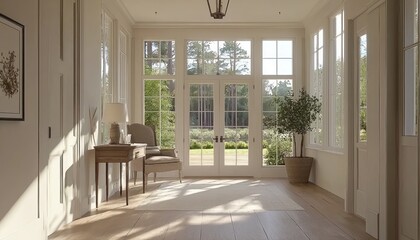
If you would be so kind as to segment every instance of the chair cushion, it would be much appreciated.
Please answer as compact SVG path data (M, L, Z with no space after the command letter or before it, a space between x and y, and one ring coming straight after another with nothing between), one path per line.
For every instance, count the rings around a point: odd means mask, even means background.
M158 164L172 163L176 163L180 162L180 159L175 157L167 156L153 156L149 158L148 157L145 161L145 164L149 165Z

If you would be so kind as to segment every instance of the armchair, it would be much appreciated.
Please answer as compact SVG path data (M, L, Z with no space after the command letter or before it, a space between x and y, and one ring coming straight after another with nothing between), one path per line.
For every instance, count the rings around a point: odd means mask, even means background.
M136 184L137 174L138 170L139 171L143 172L143 194L145 191L147 186L148 176L150 173L154 173L154 181L156 181L157 172L162 172L178 170L178 174L180 183L182 183L182 162L177 156L175 149L162 149L157 145L156 140L156 134L154 128L142 124L134 123L127 126L127 133L131 135L131 142L136 143L147 143L146 152L146 156L144 160L138 159L132 161L132 168L134 172L134 184Z

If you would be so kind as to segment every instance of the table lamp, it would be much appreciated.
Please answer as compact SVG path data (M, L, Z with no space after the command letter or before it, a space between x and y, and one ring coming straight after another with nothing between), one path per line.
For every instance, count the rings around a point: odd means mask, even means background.
M127 118L126 104L122 103L106 103L104 107L103 118L103 122L110 123L111 123L110 132L110 144L119 144L120 136L120 130L119 123L124 122L126 122Z

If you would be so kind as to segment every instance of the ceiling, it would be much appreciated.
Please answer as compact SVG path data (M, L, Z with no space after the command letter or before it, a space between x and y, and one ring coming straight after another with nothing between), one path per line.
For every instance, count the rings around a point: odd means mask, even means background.
M134 22L138 24L145 24L156 23L160 24L167 23L221 23L252 23L256 24L261 23L301 23L310 12L314 8L320 5L325 0L231 0L229 6L226 16L221 20L215 20L210 16L206 0L118 0L123 7L131 17ZM211 3L216 1L210 0Z

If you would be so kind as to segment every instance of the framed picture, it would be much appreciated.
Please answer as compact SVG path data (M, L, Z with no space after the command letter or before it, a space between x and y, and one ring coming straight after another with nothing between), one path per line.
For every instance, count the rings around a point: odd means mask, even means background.
M0 34L1 38L0 45L0 120L13 120L24 121L24 26L10 18L0 13Z

